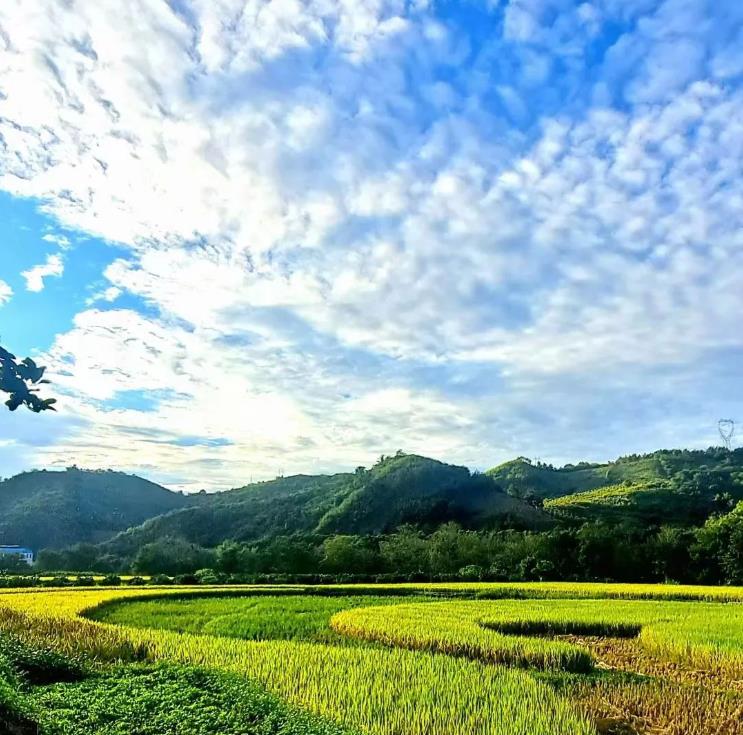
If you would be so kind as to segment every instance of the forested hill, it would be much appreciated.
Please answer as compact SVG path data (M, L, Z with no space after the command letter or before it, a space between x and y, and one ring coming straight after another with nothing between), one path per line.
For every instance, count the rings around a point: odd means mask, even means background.
M743 500L743 448L730 451L720 448L705 450L662 450L646 455L630 455L609 463L598 464L584 463L557 468L521 458L503 464L488 471L488 475L509 494L532 502L543 503L545 509L556 517L589 520L631 521L648 524L672 523L681 524L700 524L714 512L727 512L739 500Z
M33 471L24 473L0 482L0 544L29 546L33 549L59 547L80 542L100 542L133 525L139 524L148 518L181 508L191 502L187 497L139 477L111 471L88 471L72 468L64 471Z
M147 544L174 538L202 547L213 547L228 539L250 543L299 534L322 538L340 534L369 537L388 533L407 524L427 534L451 520L468 529L547 529L557 524L577 525L588 521L629 522L647 528L669 525L698 526L713 514L728 512L743 495L743 450L712 449L705 451L660 451L648 455L624 457L610 463L570 465L558 468L520 458L497 467L484 474L416 455L399 454L383 458L369 469L359 467L355 472L320 476L300 475L277 479L219 493L184 496L137 477L110 471L28 472L0 483L0 544L19 544L38 549L67 547L84 542L99 544L98 553L129 559Z
M131 554L143 545L164 538L178 538L203 546L214 546L226 539L252 541L296 533L361 535L389 532L406 523L430 530L445 522L455 520L468 527L505 526L524 528L543 528L551 523L547 514L523 501L505 494L489 477L471 473L466 469L419 456L401 454L383 458L370 469L358 468L355 472L324 476L291 476L202 497L197 504L148 521L117 536L104 546L112 554Z

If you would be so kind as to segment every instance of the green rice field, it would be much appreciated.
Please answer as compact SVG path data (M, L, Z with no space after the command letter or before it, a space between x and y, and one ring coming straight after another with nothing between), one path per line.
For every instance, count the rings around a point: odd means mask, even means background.
M14 641L17 649L78 664L86 670L79 681L32 683L8 663L0 703L20 723L34 723L40 733L80 735L109 732L147 733L155 731L180 735L225 732L342 732L381 735L549 735L601 733L743 733L743 592L738 588L533 583L511 584L345 586L308 588L189 588L24 590L0 592L0 639ZM196 714L227 700L236 702L220 726ZM94 700L99 717L74 717L74 709ZM184 717L167 719L172 709L183 709ZM194 686L199 676L209 685Z

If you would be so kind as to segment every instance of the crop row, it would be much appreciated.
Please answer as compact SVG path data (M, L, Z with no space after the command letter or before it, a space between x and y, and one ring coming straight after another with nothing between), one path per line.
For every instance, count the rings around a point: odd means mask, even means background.
M83 590L0 595L0 631L67 653L85 653L99 660L163 660L218 669L248 676L287 701L343 725L375 735L450 735L455 732L488 735L587 735L593 731L587 719L548 686L523 672L485 665L476 661L423 654L399 649L339 647L286 641L258 642L111 626L79 618L83 612L108 601L139 596L132 590Z
M692 667L715 671L734 679L743 677L743 605L722 605L718 603L616 600L609 606L602 600L484 600L402 604L391 608L375 606L343 611L332 617L331 625L338 633L406 648L427 650L513 666L532 666L548 670L587 671L592 667L591 656L583 647L542 637L566 634L613 636L638 636L641 645L658 656Z

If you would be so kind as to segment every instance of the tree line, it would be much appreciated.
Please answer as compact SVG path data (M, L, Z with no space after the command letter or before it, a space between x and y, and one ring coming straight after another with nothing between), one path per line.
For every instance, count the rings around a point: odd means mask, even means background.
M712 517L701 527L662 526L651 529L630 523L587 522L577 526L563 526L540 532L512 530L484 531L466 530L450 521L428 535L412 526L403 526L393 533L379 536L334 535L323 538L298 534L247 544L229 540L210 550L176 538L168 538L144 545L132 560L103 554L92 544L80 544L63 551L40 551L37 567L41 570L95 570L99 572L179 575L208 570L234 581L325 575L334 578L398 580L577 581L660 582L719 584L743 584L743 501L729 514Z

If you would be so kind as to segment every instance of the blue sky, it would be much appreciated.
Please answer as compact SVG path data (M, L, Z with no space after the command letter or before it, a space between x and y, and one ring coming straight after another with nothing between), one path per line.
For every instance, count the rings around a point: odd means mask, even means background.
M678 446L704 447L716 442L719 417L743 420L741 307L743 299L743 5L733 0L470 0L450 3L431 0L199 0L78 3L8 1L0 10L0 337L7 348L47 363L60 410L56 416L7 415L0 426L1 474L42 466L118 467L185 489L226 487L284 472L328 471L357 466L401 447L481 469L520 453L558 463Z

